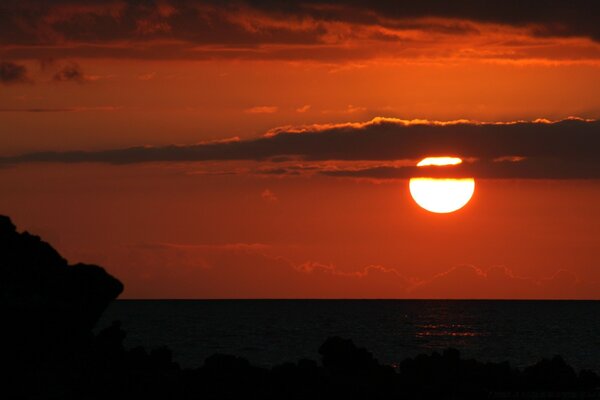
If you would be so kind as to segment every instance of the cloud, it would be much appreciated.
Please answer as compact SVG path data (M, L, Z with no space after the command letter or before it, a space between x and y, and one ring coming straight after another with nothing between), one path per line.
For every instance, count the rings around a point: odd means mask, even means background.
M118 272L126 287L125 297L194 298L347 298L377 297L394 298L402 297L410 283L393 270L371 265L359 271L346 273L333 266L311 261L297 264L285 258L272 254L273 247L262 244L245 244L241 243L210 245L183 245L158 243L129 247L111 252L112 260L105 260L109 264L128 265Z
M0 83L6 84L29 83L32 81L28 76L28 74L26 66L17 64L12 62L0 62Z
M275 203L279 200L275 193L273 192L269 189L265 189L262 193L261 191L261 196L264 201L270 203Z
M296 109L296 112L300 113L304 113L311 109L311 105L304 105Z
M81 68L78 64L74 63L69 63L62 68L54 74L53 79L56 82L73 82L82 83L86 81L86 78Z
M581 298L594 299L600 296L597 284L584 281L568 270L557 271L546 277L520 277L507 267L498 266L485 269L472 266L457 266L437 275L423 279L405 276L400 268L394 268L373 264L350 272L335 265L312 260L297 262L275 255L277 248L268 244L254 243L207 244L194 245L183 244L155 243L125 247L111 252L111 259L104 261L109 265L128 265L118 271L126 286L125 297L192 298L513 298Z
M573 118L554 122L545 120L486 123L459 120L446 122L387 118L376 118L368 122L284 127L271 130L261 137L255 139L157 147L137 147L99 151L43 152L0 158L0 163L11 164L30 162L98 162L118 164L147 162L218 161L249 160L264 161L289 158L307 161L379 161L381 165L373 163L366 168L327 168L323 173L336 176L379 178L404 178L420 174L431 176L466 175L478 178L503 179L524 178L547 179L600 179L600 158L597 153L600 143L600 122ZM411 167L419 158L436 155L456 155L465 159L465 163L455 167ZM392 166L397 160L408 160L401 166Z
M567 270L559 270L549 277L539 278L521 277L505 266L497 266L485 269L467 265L452 268L427 280L418 283L410 289L409 293L418 298L451 298L455 299L468 298L493 299L533 299L537 298L554 299L597 298L599 294L597 288L593 290L588 283L580 281L577 275ZM469 288L467 293L465 288Z
M398 3L392 0L373 2L357 0L347 2L316 0L310 1L292 0L284 3L252 0L212 1L186 0L153 2L89 0L85 2L32 0L25 2L7 0L0 3L0 38L5 56L12 59L75 58L207 59L221 58L252 59L308 59L333 63L337 61L376 58L464 57L494 59L600 59L600 49L593 44L600 42L600 30L595 17L600 11L598 2L586 0L536 2L532 0L517 2L480 2L473 0L457 0L449 4L433 0ZM577 56L561 54L567 48L576 50ZM464 49L473 49L467 55Z
M326 114L351 114L364 113L368 111L366 107L351 105L352 104L345 106L347 107L343 109L333 110L324 110L323 113Z
M121 107L111 106L95 106L91 107L81 106L76 107L60 108L0 108L0 112L15 113L44 113L67 112L81 112L92 111L109 112L116 111L122 109Z
M75 110L68 108L0 108L0 112L11 113L44 113L65 112L71 112Z
M335 177L362 178L378 180L399 179L407 179L413 177L453 178L475 177L485 179L600 179L600 161L593 158L560 157L548 158L535 157L533 158L525 158L518 161L508 161L478 160L464 163L458 166L422 168L407 166L381 166L362 168L349 168L327 169L319 171L320 174Z
M277 112L278 108L279 107L273 106L256 106L245 109L244 112L250 114L269 114Z
M528 0L517 2L482 2L474 0L457 0L450 3L433 0L426 0L411 2L404 2L400 5L395 0L387 0L375 2L366 0L342 1L312 1L306 2L298 0L280 4L269 2L253 1L249 2L264 10L275 10L284 14L305 15L324 20L331 19L364 23L385 20L388 26L414 26L419 24L415 19L426 18L439 18L511 25L520 27L529 25L538 36L587 36L600 41L600 28L591 13L600 11L600 6L597 2L586 0L575 0L567 3L559 0L550 0L541 4L534 0ZM440 28L444 31L455 33L468 33L473 31L473 27L466 23L452 21Z
M156 72L148 72L150 73L146 73L137 75L137 79L143 81L147 81L155 79L157 75Z

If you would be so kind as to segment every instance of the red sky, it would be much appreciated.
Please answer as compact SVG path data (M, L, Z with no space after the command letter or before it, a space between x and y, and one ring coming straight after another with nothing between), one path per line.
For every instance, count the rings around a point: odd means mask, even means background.
M134 3L60 0L52 3L6 1L0 7L0 213L10 215L19 227L41 235L72 262L98 263L125 282L124 298L322 297L333 298L600 298L600 159L595 153L600 139L600 43L600 31L587 1L512 4L496 3L485 10L475 2L461 0L451 9L431 0L396 6L396 2L304 3L165 1ZM407 178L416 159L448 150L468 160L465 172L476 177L475 197L463 210L447 215L435 215L419 208L410 197ZM498 158L518 156L520 161L498 162Z

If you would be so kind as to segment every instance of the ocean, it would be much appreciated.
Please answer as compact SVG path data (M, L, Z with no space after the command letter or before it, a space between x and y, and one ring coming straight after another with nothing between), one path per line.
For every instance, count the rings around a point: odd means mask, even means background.
M186 367L200 366L206 357L215 353L227 353L244 357L256 365L269 366L302 358L319 359L318 349L327 337L335 335L352 339L357 345L368 348L381 363L396 365L405 358L450 347L458 348L464 358L475 358L482 361L509 361L512 365L521 367L532 364L542 358L559 354L576 369L586 368L600 372L600 301L391 300L118 300L111 305L98 324L98 329L107 326L114 320L120 320L127 333L126 346L131 347L140 345L150 348L166 345L173 350L175 361Z

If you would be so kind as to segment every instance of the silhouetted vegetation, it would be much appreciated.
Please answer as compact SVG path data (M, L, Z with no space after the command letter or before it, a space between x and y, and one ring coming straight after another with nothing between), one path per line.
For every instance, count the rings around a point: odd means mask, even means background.
M0 393L1 398L44 399L100 399L117 398L140 399L333 399L430 399L533 398L558 398L562 395L571 398L599 398L600 379L594 371L584 370L578 373L559 356L544 360L522 370L511 367L509 363L486 363L461 358L457 350L451 349L404 360L396 368L380 364L367 349L358 347L350 340L337 337L328 338L319 349L321 363L306 359L266 368L251 365L248 360L232 355L216 354L207 358L202 366L194 369L183 369L173 361L171 351L165 347L149 350L140 347L127 350L123 343L125 334L118 321L94 336L91 330L104 310L122 291L122 284L99 267L85 264L69 265L51 246L26 232L19 234L9 218L0 216L0 309L3 319L0 361L4 371Z

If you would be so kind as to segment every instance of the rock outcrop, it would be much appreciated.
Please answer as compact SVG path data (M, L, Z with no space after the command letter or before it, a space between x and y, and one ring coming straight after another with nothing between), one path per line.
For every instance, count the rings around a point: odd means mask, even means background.
M93 337L92 329L105 309L123 291L123 284L99 266L83 264L70 265L53 247L36 236L27 232L19 233L8 217L0 215L0 314L2 318L2 327L0 335L0 362L7 372L7 385L21 386L26 390L33 390L37 387L61 387L65 382L76 378L86 360Z

